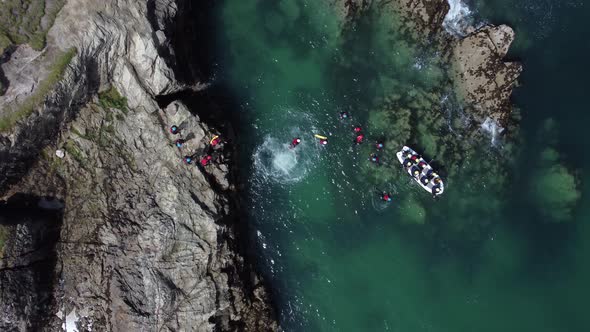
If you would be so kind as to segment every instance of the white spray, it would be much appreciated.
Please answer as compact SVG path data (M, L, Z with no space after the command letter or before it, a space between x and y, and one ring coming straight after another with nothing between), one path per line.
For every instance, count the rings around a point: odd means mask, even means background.
M443 21L443 26L447 32L453 35L461 37L466 35L468 27L472 25L473 21L472 12L466 4L461 0L447 0L449 4L450 8L448 12Z

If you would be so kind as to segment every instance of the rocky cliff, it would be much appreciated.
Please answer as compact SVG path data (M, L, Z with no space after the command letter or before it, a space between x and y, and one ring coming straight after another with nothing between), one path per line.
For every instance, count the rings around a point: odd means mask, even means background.
M0 97L2 126L0 136L0 217L2 256L0 263L0 330L13 331L41 330L184 331L231 330L265 331L278 329L266 290L244 257L247 249L239 238L241 229L232 169L231 125L212 129L197 116L214 111L204 109L190 109L169 96L178 91L198 91L206 87L208 71L198 52L193 54L195 61L187 63L188 46L179 47L184 33L194 32L199 16L189 17L208 6L183 0L113 1L66 1L47 34L47 46L41 50L28 49L26 45L11 47L1 63L7 80L4 96ZM212 135L219 133L227 140L214 165L182 164L182 157L188 154L202 155ZM185 145L179 150L167 128L173 124L181 126ZM167 96L165 103L156 103L163 96ZM185 37L192 43L198 36Z

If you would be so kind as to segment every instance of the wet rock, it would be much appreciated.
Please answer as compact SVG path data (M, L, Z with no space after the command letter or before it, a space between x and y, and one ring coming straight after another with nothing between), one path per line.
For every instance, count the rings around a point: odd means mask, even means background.
M505 62L504 59L514 38L514 33L512 29L504 24L499 26L486 26L457 41L453 47L452 60L453 69L452 73L455 86L459 95L470 109L472 114L481 122L489 118L504 126L507 121L511 109L510 98L513 89L522 70L522 66L516 62Z

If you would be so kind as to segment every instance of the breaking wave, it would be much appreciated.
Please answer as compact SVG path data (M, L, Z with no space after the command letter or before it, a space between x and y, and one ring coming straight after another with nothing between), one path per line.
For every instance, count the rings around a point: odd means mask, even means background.
M449 4L450 8L448 12L443 21L443 26L447 32L455 36L466 36L468 27L473 24L473 13L469 7L461 0L447 0Z

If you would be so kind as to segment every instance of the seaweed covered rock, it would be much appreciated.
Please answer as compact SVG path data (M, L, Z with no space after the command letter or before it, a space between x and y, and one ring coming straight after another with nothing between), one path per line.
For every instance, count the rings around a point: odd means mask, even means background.
M453 48L452 64L453 68L452 74L455 87L458 95L467 106L471 115L482 123L489 118L504 127L507 123L511 109L510 99L513 89L522 70L522 66L516 62L505 62L504 59L514 38L514 33L512 29L504 24L499 26L486 26L457 41Z

